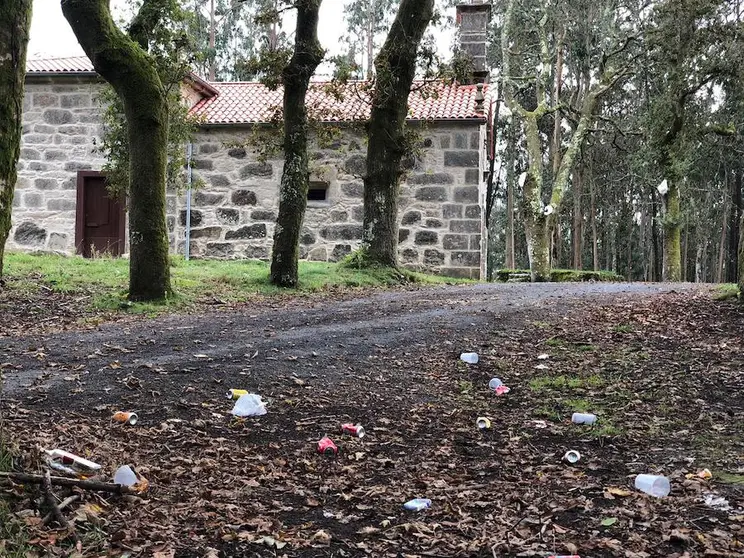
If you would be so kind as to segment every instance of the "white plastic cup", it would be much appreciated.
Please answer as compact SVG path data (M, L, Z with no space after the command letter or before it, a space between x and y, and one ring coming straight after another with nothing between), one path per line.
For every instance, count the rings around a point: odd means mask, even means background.
M597 422L597 416L593 414L589 413L580 413L576 412L578 413L573 413L571 421L576 424L581 424L592 425Z
M125 486L131 486L135 485L138 481L137 477L133 470L127 464L118 468L114 476L114 483L119 484Z
M671 489L669 480L665 476L646 474L640 474L636 476L635 483L635 488L645 493L658 498L665 497L669 495Z
M563 459L566 463L573 465L579 462L581 458L581 453L576 450L569 450L564 454Z
M488 385L491 390L495 390L499 387L503 385L502 379L495 377L490 380Z
M479 361L479 357L477 353L473 352L469 352L465 353L461 353L460 358L463 361L469 364L477 364Z

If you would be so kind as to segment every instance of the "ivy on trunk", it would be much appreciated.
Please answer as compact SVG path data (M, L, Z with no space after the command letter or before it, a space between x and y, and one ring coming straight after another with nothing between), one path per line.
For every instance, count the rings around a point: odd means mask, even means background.
M146 51L149 36L169 0L145 0L132 24L128 35L117 28L111 16L108 0L61 0L62 10L80 44L96 70L114 89L122 101L128 128L130 167L129 229L130 261L129 296L130 300L155 300L164 298L171 293L165 199L168 129L167 95L157 71L154 60Z
M298 259L300 231L306 207L309 182L308 156L307 151L308 121L305 101L310 79L323 58L324 53L317 36L318 16L321 0L299 0L296 5L298 11L294 53L282 72L284 88L283 108L284 124L284 153L285 159L280 187L279 209L274 233L270 279L273 284L284 287L295 287L298 282Z
M0 280L3 274L4 249L11 227L12 208L17 174L17 165L20 153L26 55L31 18L32 0L20 0L12 2L4 2L0 11Z
M364 253L364 260L367 265L397 266L397 207L401 160L407 149L405 130L405 121L408 108L408 99L416 68L417 54L420 42L433 14L434 0L402 0L385 42L375 62L376 82L372 98L372 104L368 132L367 171L364 180L364 220L362 244Z

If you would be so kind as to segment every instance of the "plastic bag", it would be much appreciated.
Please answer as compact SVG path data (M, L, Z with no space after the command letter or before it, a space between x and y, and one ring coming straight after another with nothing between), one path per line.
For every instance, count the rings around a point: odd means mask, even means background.
M234 407L231 412L235 416L241 417L265 415L267 412L264 404L262 401L260 395L250 393L240 396L236 401Z

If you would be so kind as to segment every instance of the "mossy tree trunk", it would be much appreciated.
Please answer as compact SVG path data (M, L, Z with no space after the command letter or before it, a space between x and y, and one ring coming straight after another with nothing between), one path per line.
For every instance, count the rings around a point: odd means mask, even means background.
M270 279L273 284L284 287L295 287L298 282L298 257L300 232L306 207L309 177L307 146L308 124L305 101L310 79L323 58L324 52L317 37L318 15L322 0L299 0L296 5L298 11L294 51L289 63L282 71L284 90L283 108L284 124L284 165L280 188L279 210L274 233Z
M111 85L122 100L128 131L130 161L129 222L130 262L129 296L130 300L155 300L164 298L171 292L166 219L166 177L168 122L167 96L153 59L147 52L148 39L167 0L145 0L127 35L116 27L110 13L108 0L62 0L62 10L83 49L92 62L96 71Z
M397 212L401 160L407 150L405 134L405 121L408 108L408 97L416 70L417 54L420 42L433 14L434 0L402 0L384 44L375 61L376 84L372 97L372 104L368 132L367 166L364 181L364 212L362 245L367 265L397 266L398 227Z
M17 174L17 167L20 151L26 56L31 18L32 0L0 1L0 280L3 275L4 250L11 227L12 208Z
M744 304L744 232L744 215L742 215L739 228L740 233L738 244L738 283L740 294L739 300Z

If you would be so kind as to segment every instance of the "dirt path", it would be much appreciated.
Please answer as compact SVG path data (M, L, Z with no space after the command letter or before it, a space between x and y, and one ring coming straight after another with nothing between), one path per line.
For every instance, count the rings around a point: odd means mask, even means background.
M321 371L330 383L346 365L360 364L382 348L408 356L428 351L430 346L447 347L454 354L485 341L490 331L526 321L543 319L542 314L564 310L579 303L603 303L622 297L640 297L699 289L691 284L671 285L595 283L533 284L489 284L461 287L443 287L378 293L370 297L336 302L331 299L267 304L252 308L194 315L174 315L143 321L107 324L95 331L72 331L40 337L33 335L0 340L0 361L7 363L5 397L44 398L46 406L83 409L92 404L115 403L129 388L120 381L128 370L156 369L163 374L210 374L213 378L235 382L248 363L254 367L251 389L261 389L261 382L290 374L301 376ZM147 386L160 392L178 393L178 383L163 379Z
M744 310L734 302L713 303L706 289L688 285L598 284L480 285L377 293L368 297L335 301L330 296L268 302L245 308L111 323L92 330L0 338L0 361L8 379L2 406L6 430L21 451L16 465L26 471L43 470L38 449L60 447L98 461L108 477L121 463L133 464L151 483L144 497L106 498L88 494L69 511L81 536L84 556L177 558L417 556L476 557L579 554L582 558L744 556ZM34 544L59 554L71 541L41 525L33 492L15 488L6 493L35 536ZM224 392L231 387L259 392L268 402L267 416L234 420ZM632 488L636 473L665 473L672 481L671 496L654 499ZM110 415L119 409L139 411L141 421L133 428L111 424ZM316 441L326 433L334 437L341 451L334 459L317 454ZM601 418L594 429L570 424L572 411L593 411ZM414 496L431 498L433 508L417 514L403 510L401 504ZM360 440L339 434L340 423L361 422L369 434ZM491 376L500 376L512 391L500 398L485 388ZM482 362L470 367L457 359L462 350L478 350ZM573 468L560 461L567 449L580 450L583 459ZM494 428L480 431L474 426L477 416L489 416ZM695 476L704 467L713 470L713 481Z

